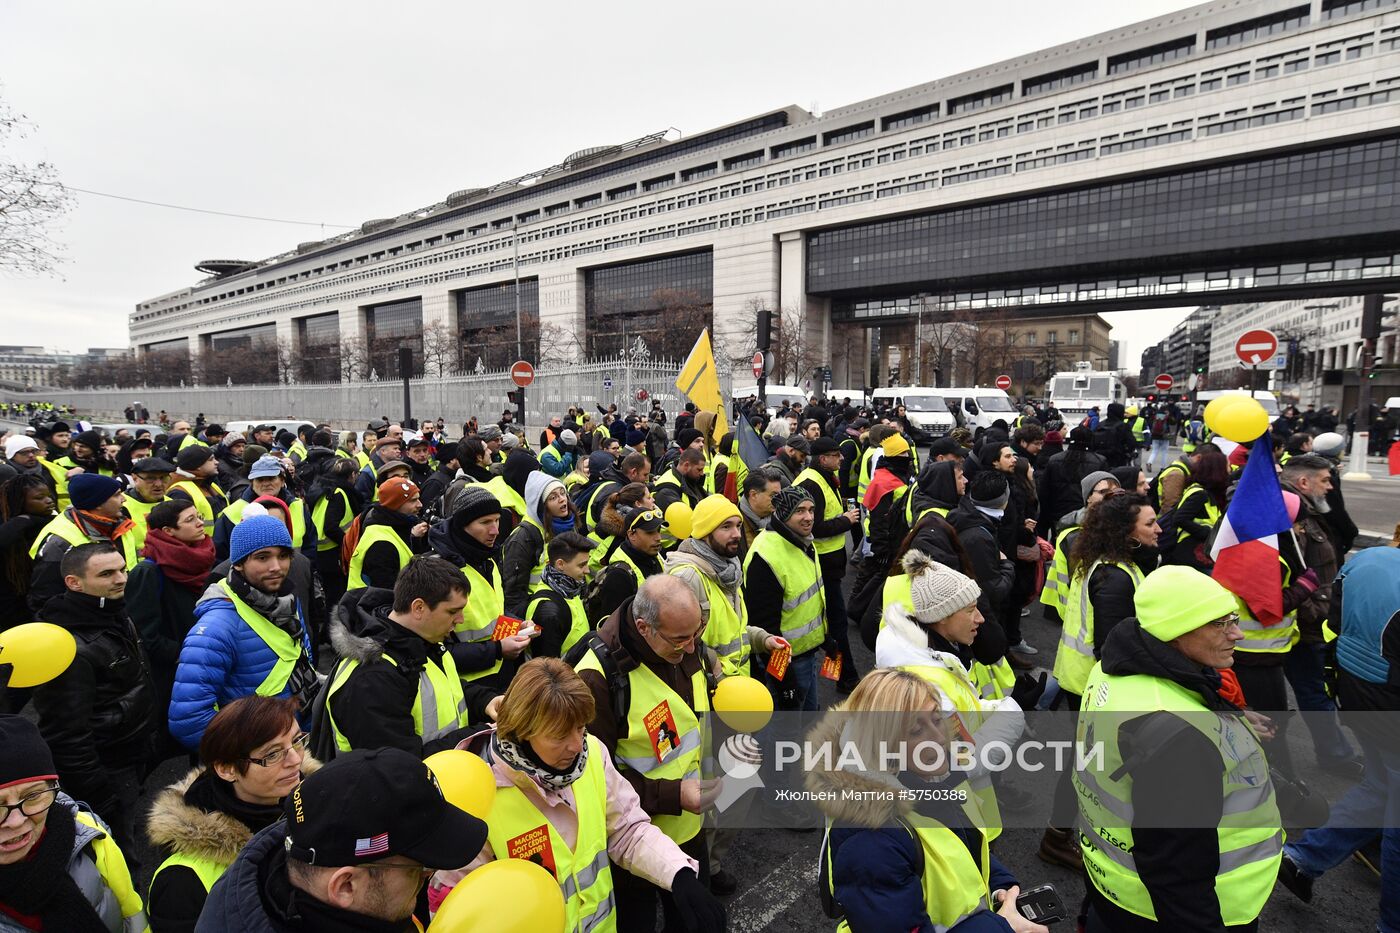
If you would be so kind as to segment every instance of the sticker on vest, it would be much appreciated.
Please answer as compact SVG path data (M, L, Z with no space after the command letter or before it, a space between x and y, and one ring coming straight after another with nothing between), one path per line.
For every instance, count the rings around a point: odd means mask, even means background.
M520 859L534 863L544 868L557 878L556 866L548 825L542 825L506 841L506 857Z
M783 680L792 658L792 652L790 647L782 647L772 653L766 668L768 674L778 681Z
M658 763L664 763L678 751L680 736L668 702L664 700L645 715L643 723L651 742Z
M492 636L492 641L501 641L518 633L524 623L523 620L504 615L500 615L496 621Z
M1095 693L1093 705L1097 708L1101 708L1107 703L1110 688L1108 681L1101 681L1097 687Z

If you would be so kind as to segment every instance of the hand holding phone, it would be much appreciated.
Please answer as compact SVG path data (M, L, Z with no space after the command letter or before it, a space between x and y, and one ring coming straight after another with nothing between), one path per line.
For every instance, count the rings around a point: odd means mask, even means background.
M1052 885L1046 884L1029 890L1022 894L1018 885L1005 891L999 904L998 915L1006 919L1015 933L1050 933L1045 925L1065 919L1066 913L1062 901Z

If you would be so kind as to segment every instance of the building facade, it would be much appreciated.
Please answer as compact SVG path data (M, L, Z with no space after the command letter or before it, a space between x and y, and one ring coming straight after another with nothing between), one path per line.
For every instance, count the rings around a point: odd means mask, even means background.
M608 354L642 339L656 355L679 356L702 326L711 326L720 355L743 361L753 352L756 310L779 311L803 343L803 368L830 365L836 386L879 385L888 375L892 328L926 327L1009 308L1063 316L1074 303L1108 311L1112 301L1174 303L1214 289L1291 288L1302 274L1319 287L1400 277L1392 232L1400 226L1400 202L1375 197L1400 152L1400 6L1373 0L1222 0L815 115L791 106L677 140L665 134L573 153L557 165L486 188L463 189L436 204L254 262L212 261L199 265L209 278L138 304L129 319L130 340L143 356L185 360L192 378L211 385L259 380L292 366L303 382L395 375L400 346L412 349L416 369L504 365L517 354L550 361ZM1109 363L1107 342L1092 355ZM1056 326L1068 351L1067 325Z
M73 354L38 346L0 346L0 381L21 388L42 388L67 384L67 376L73 369L97 362L127 356L130 351L124 348L90 348L86 354Z

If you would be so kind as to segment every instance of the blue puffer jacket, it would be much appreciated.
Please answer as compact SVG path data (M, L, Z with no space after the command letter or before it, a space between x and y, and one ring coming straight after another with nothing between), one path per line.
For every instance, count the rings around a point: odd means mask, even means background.
M169 711L169 728L172 735L189 749L196 750L205 729L219 708L237 698L253 694L278 661L275 651L240 618L232 602L217 584L212 584L195 606L195 623L185 638L180 653ZM302 639L308 657L315 657L306 635L305 608L298 602L298 613L302 620Z

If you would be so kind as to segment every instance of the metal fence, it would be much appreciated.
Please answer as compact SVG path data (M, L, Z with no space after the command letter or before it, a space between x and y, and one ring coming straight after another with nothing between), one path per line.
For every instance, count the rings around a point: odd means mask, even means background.
M51 388L29 393L0 392L0 397L9 402L39 400L72 405L87 420L124 422L123 408L139 401L153 416L163 409L173 418L192 418L201 412L211 422L252 419L325 421L341 429L363 428L365 422L383 415L395 421L403 417L403 382L391 380L349 382L215 386L82 389ZM659 398L670 416L685 403L674 385L681 362L620 358L541 366L526 393L526 426L543 426L551 416L565 413L570 405L581 405L592 411L615 403L623 413L631 406L649 409L652 398ZM409 379L412 416L420 420L441 418L458 427L473 414L484 423L496 420L509 405L507 393L515 388L507 370ZM722 395L729 399L732 379L721 360L719 376ZM647 393L646 401L636 398L640 390Z

